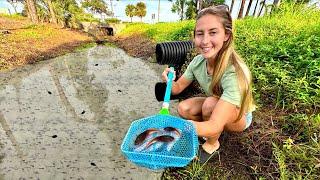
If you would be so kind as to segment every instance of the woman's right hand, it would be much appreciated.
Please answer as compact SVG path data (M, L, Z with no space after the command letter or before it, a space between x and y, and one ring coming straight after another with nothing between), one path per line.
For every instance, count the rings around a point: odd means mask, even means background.
M162 78L163 82L167 82L168 80L168 73L170 72L170 68L165 68L162 74ZM176 71L172 72L174 73L173 80L175 80L176 76Z

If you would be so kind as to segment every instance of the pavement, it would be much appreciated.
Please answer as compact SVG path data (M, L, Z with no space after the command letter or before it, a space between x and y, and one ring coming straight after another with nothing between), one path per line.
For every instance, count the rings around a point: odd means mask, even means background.
M91 48L19 68L13 71L0 74L0 179L160 179L163 171L152 171L145 168L139 167L127 160L121 152L120 145L132 121L158 113L162 104L156 100L154 94L154 84L160 80L161 72L164 68L159 65L128 56L123 50L113 47L97 46ZM177 105L173 103L173 108Z

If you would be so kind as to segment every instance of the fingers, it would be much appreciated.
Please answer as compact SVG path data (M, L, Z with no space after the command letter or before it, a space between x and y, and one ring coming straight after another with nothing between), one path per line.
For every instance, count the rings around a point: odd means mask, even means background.
M168 80L168 73L170 72L170 68L165 68L165 69L162 74L162 78L163 82L167 82ZM176 78L176 71L172 72L174 73L173 78L174 81Z

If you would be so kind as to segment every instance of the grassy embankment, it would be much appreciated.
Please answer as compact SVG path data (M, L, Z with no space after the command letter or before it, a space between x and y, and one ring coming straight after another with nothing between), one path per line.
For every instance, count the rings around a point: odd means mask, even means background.
M249 131L242 133L242 138L234 138L240 142L241 148L232 150L225 148L227 156L221 155L219 163L211 161L206 166L202 167L195 163L183 169L168 169L164 175L165 179L206 178L220 178L224 179L233 178L239 179L248 177L260 179L271 179L275 178L286 179L320 179L320 117L319 113L320 103L320 11L284 4L278 12L264 18L248 18L235 21L236 33L236 49L246 61L252 72L254 84L254 94L258 107L255 113L254 124ZM154 25L140 24L130 25L119 35L123 37L141 34L149 38L154 42L158 42L191 39L194 25L194 21L185 21L176 23L159 23ZM239 154L241 150L240 156L230 159L233 153ZM245 168L234 168L235 164L240 164ZM238 143L233 141L225 146L233 147L231 143Z
M10 34L0 33L0 71L3 71L14 68L21 65L47 59L61 55L74 50L80 46L87 46L89 42L93 42L92 38L85 34L68 29L64 29L50 24L33 24L24 17L16 15L11 16L0 14L0 30L8 30Z

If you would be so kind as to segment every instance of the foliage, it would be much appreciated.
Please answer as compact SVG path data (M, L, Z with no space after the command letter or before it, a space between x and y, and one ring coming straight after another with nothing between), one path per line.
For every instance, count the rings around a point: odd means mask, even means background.
M136 4L136 8L135 15L141 18L142 21L142 17L145 17L146 15L146 7L145 3L141 2L139 2Z
M187 5L187 0L175 0L175 1L172 5L172 9L170 10L174 13L178 13L179 17L180 15L180 20L183 20L185 15L184 12L185 12L185 8ZM172 3L172 0L168 0L171 1Z
M182 21L180 22L158 23L154 24L154 25L139 23L134 23L129 25L123 30L119 33L119 36L129 36L133 34L143 34L153 40L157 42L180 40L184 39L185 40L192 38L192 32L189 31L192 30L193 32L194 22L195 21Z
M104 13L106 14L110 14L110 11L109 13L108 8L106 4L103 0L84 0L82 3L82 7L88 9L92 12L100 14Z
M19 14L7 15L9 14L1 14L0 12L0 17L5 17L11 19L20 20L24 20L25 18L25 17Z
M195 19L197 14L196 13L196 6L195 1L188 1L187 4L187 9L185 14L186 18L186 19L190 20Z
M269 17L256 19L249 18L244 21L240 20L236 22L237 32L237 48L249 65L251 67L255 83L256 94L258 95L260 103L273 105L275 107L279 107L293 112L300 111L308 113L313 113L319 111L320 97L319 85L320 79L320 39L319 35L320 29L320 12L312 9L307 10L302 6L298 6L290 4L282 4L277 12L273 14Z
M276 112L283 113L279 118L275 115L274 123L277 130L272 135L270 140L273 144L273 159L268 160L278 164L274 167L274 174L270 176L278 176L283 179L320 179L319 169L320 165L320 147L319 143L320 135L320 117L319 113L320 101L320 11L297 4L282 3L271 15L259 18L248 17L235 22L236 31L235 32L235 47L245 60L249 66L253 75L255 99L258 105L258 111L263 111L272 107ZM191 39L194 23L194 21L183 21L179 23L158 23L153 25L139 24L135 24L126 28L121 34L123 36L135 33L143 34L156 42L170 41ZM186 169L175 169L167 179L181 177L186 178ZM261 178L261 173L257 172L253 165L249 167ZM195 170L190 170L189 175L195 172ZM259 129L256 131L263 131Z
M105 20L105 21L107 24L112 23L118 23L121 21L119 19L115 18L108 18L106 19Z
M14 9L16 15L17 12L17 9L16 9L18 5L18 3L23 3L24 0L7 0L7 2L11 4Z
M126 15L130 17L131 19L131 23L132 21L132 17L135 16L136 12L136 7L134 5L130 4L129 3L126 7L125 11Z
M284 139L280 142L276 143L273 143L273 153L277 162L278 162L280 178L283 179L319 179L320 175L319 166L320 168L320 163L319 159L320 155L320 144L319 140L320 136L319 132L320 120L320 115L308 117L302 114L296 114L287 119L286 123L299 125L293 129L299 134L293 134ZM303 143L299 138L304 137ZM297 140L294 140L295 136L298 136Z
M92 16L94 15L87 13L78 13L76 14L75 15L75 19L76 19L81 22L99 22L99 19L98 19Z

